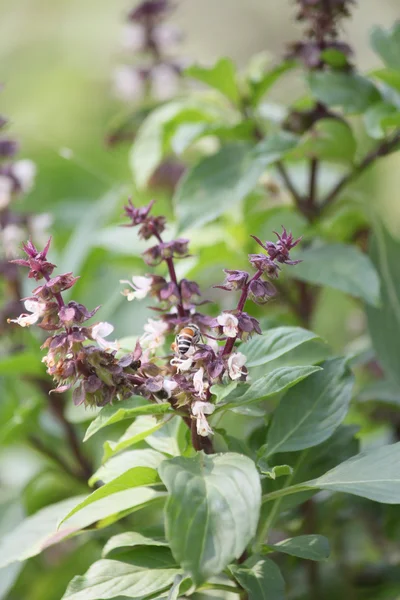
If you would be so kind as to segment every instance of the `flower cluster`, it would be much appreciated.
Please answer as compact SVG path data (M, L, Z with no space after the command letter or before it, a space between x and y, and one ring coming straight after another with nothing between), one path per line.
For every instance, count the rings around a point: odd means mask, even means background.
M23 247L27 257L12 262L29 268L29 277L42 282L25 301L27 312L12 321L23 327L36 323L51 334L42 346L48 352L44 359L48 372L57 384L56 393L72 389L75 403L101 406L114 400L123 400L134 394L143 396L152 402L168 401L173 409L179 410L191 427L194 448L210 451L210 442L206 438L213 432L207 418L214 410L211 389L213 385L231 381L238 382L247 380L246 355L234 348L236 340L246 340L252 335L261 333L259 321L243 310L248 299L263 305L277 292L268 279L279 274L279 264L297 264L290 257L290 250L300 242L284 229L277 242L263 242L255 238L266 254L249 255L249 261L258 270L253 276L243 271L228 270L222 289L241 292L237 307L214 318L201 311L202 301L199 287L196 282L177 278L174 261L188 254L188 240L164 241L165 218L151 215L153 203L143 207L135 207L130 200L124 211L129 220L128 226L138 226L140 236L147 240L154 238L157 243L143 253L145 264L164 264L169 276L151 274L136 276L121 282L128 286L122 292L128 301L139 300L149 297L156 301L157 318L149 319L134 351L121 357L117 356L118 344L105 339L114 330L109 323L99 323L87 327L86 322L94 316L98 308L90 311L75 301L64 303L62 293L73 286L78 279L71 273L53 276L55 265L47 260L50 240L41 252L30 241ZM171 353L166 353L165 346L168 339L171 343Z
M123 30L122 44L124 49L133 53L133 64L119 65L114 74L114 84L117 95L123 100L130 102L139 101L147 97L163 100L167 99L175 95L179 85L181 65L178 61L170 57L171 53L181 40L180 30L164 22L173 7L169 0L144 0L127 15L127 22Z
M332 56L336 57L335 68L347 69L351 68L349 61L352 52L349 45L338 40L338 25L342 19L350 16L351 6L355 4L354 0L296 0L298 7L297 20L301 22L307 22L308 26L305 32L306 41L300 41L292 44L289 53L289 57L301 60L308 69L322 69L331 64Z
M46 231L51 222L51 217L47 214L36 215L13 210L13 204L24 194L29 192L33 185L36 169L34 163L27 159L17 159L19 148L18 142L9 136L7 130L7 119L0 116L0 278L4 283L6 305L0 309L0 330L2 334L6 321L6 316L16 316L21 309L20 298L20 283L17 268L8 260L17 255L18 249L23 240L29 235L39 243L43 243Z

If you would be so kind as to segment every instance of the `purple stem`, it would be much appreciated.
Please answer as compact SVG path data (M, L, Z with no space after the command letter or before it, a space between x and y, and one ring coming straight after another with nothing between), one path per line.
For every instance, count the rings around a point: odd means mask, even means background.
M242 293L239 299L237 307L237 311L242 312L248 297L249 287L252 281L259 279L262 275L262 271L258 270L254 276L247 282L242 291ZM222 352L222 356L226 356L230 354L232 350L237 339L237 335L233 338L230 338L227 340Z

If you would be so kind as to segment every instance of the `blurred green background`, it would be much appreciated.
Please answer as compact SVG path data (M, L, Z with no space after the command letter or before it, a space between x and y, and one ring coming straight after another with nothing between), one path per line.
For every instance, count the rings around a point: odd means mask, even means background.
M34 159L38 166L38 175L34 191L25 203L32 210L51 210L66 226L76 219L81 208L92 198L97 197L113 184L130 181L126 149L108 149L102 141L108 124L115 115L126 110L125 106L112 95L111 82L113 68L124 56L121 47L121 28L126 12L135 4L128 0L18 0L14 2L1 0L0 53L2 66L0 78L6 86L1 96L2 111L13 120L13 129L23 144L23 154ZM275 57L284 52L286 42L297 38L298 32L293 21L293 4L287 0L177 0L177 9L170 20L182 28L185 37L181 54L191 61L211 62L219 55L229 55L243 67L254 53L267 49ZM361 69L369 69L379 64L368 45L368 31L374 25L390 26L399 16L399 0L361 0L343 33L356 49L356 60ZM380 166L380 202L384 208L393 202L393 193L400 185L400 176L392 166L399 158L395 156ZM284 97L287 92L296 93L298 81L289 79L276 93ZM392 205L390 225L395 230L400 220L400 209ZM61 148L70 148L73 152L70 160L60 157ZM78 205L72 215L68 203L72 198Z

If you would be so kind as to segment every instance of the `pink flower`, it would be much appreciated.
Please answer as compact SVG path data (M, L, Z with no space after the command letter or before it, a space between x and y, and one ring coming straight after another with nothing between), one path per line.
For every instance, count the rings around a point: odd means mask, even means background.
M144 326L145 334L140 338L140 342L142 346L147 348L150 350L155 350L159 347L163 345L165 341L165 334L168 330L168 326L165 322L158 320L149 319L147 323Z

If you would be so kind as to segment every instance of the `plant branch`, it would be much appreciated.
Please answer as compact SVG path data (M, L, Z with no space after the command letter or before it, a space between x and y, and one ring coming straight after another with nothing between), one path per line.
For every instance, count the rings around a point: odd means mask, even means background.
M259 528L255 544L255 552L258 552L263 544L278 515L282 500L284 496L296 493L300 491L304 491L309 489L309 487L303 484L299 484L292 486L290 486L297 471L303 462L307 454L307 450L301 453L293 471L286 479L284 487L263 497L262 502L274 501L273 505L268 515L263 524Z
M64 412L64 404L50 394L51 388L49 382L43 379L35 379L36 384L49 399L49 406L52 412L63 428L67 441L72 453L80 467L79 479L83 479L87 482L93 472L92 466L86 456L83 454L80 443L74 428L65 417Z
M290 178L285 166L281 161L276 163L276 167L284 182L288 190L292 196L295 203L301 212L303 212L304 203L302 197L295 187L291 179Z
M358 178L364 171L378 159L387 155L395 149L400 142L400 129L389 139L384 141L378 146L372 150L363 158L359 164L354 167L352 171L345 175L327 195L321 204L319 211L321 212L327 208L336 198L345 187L354 180Z
M181 288L177 278L173 258L171 257L164 259L167 265L171 281L175 284L178 291L179 297L179 301L177 307L178 313L181 318L186 316L181 293ZM161 236L158 232L154 230L154 234L158 241L162 244L163 240Z
M60 456L50 448L45 445L40 438L32 434L27 437L28 441L34 449L35 449L41 454L55 463L67 474L73 478L87 483L87 478L81 473L76 471Z

